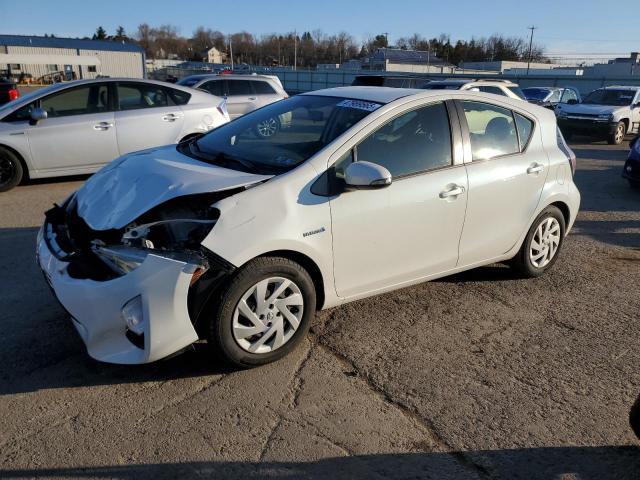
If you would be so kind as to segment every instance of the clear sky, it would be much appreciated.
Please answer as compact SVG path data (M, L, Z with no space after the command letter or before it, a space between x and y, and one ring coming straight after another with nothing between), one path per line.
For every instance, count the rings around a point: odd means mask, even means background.
M133 0L30 0L23 2L12 0L0 0L0 34L36 34L53 33L57 36L89 36L102 24L111 35L119 24L129 33L135 32L138 24L145 22L151 25L170 24L177 26L181 34L187 36L199 25L229 33L245 30L255 34L322 29L325 33L349 32L359 41L382 32L388 32L391 45L397 37L419 33L430 38L443 33L450 34L452 40L486 36L496 33L512 36L528 36L527 26L536 25L535 40L546 48L547 53L571 53L626 54L640 49L640 0L601 1L597 0L537 0L533 1L451 0L374 0L266 1L248 0L226 1L205 0L201 2L168 0L141 1Z

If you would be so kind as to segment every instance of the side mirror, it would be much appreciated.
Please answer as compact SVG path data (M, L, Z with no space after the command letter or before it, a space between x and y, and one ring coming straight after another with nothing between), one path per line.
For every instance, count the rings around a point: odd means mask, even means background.
M574 105L579 103L577 99L570 99L565 102L569 105Z
M392 177L390 172L384 167L374 163L363 161L359 161L350 164L345 171L345 183L349 189L370 189L383 188L392 184Z
M30 113L30 122L28 122L32 125L36 125L39 121L45 120L48 116L47 111L41 108L37 107L38 108L33 108Z

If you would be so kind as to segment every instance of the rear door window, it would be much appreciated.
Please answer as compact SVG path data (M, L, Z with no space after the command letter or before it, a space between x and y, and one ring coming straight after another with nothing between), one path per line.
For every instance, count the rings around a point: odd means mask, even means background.
M154 84L134 83L118 83L118 98L120 110L129 110L160 107L165 107L169 105L169 97L166 90L162 87Z
M253 95L253 90L251 85L251 81L247 80L227 80L228 92L228 96L248 96Z
M487 103L470 101L461 101L469 131L473 160L485 160L496 157L521 152L512 111L508 109Z
M225 81L221 80L212 80L203 84L198 88L202 89L214 95L219 97L223 97L226 95L225 86Z
M191 97L191 94L183 91L172 88L167 88L167 90L171 99L175 105L186 105Z

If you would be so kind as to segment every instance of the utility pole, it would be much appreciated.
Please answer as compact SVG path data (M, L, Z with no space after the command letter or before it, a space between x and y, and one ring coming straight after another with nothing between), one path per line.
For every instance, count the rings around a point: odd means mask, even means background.
M231 62L231 70L235 69L234 68L233 52L232 47L232 38L230 34L229 36L229 43Z
M297 70L297 30L294 30L294 70Z
M527 67L527 75L529 75L530 65L532 58L532 46L534 31L534 30L538 28L535 26L531 26L527 29L531 30L530 39L529 51Z
M383 32L381 33L385 36L386 48L390 47L389 46L388 39L388 32Z

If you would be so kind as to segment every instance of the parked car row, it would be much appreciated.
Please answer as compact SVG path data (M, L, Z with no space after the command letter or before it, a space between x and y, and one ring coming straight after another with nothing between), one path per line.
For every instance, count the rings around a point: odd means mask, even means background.
M199 339L206 339L217 355L242 368L262 365L286 355L302 341L316 311L498 261L506 261L524 277L539 277L553 266L578 212L580 196L573 179L575 157L558 131L553 111L515 99L466 90L426 90L356 87L345 87L305 93L267 105L188 141L124 155L92 176L74 195L48 211L38 238L37 259L49 285L70 315L92 358L113 363L146 363L174 354ZM268 136L256 135L256 126L274 118L288 118L289 125Z
M108 78L55 84L33 92L0 107L0 191L6 191L18 184L23 177L36 178L93 173L118 156L152 147L178 142L206 132L230 120L223 100L201 91L149 80L119 79Z

